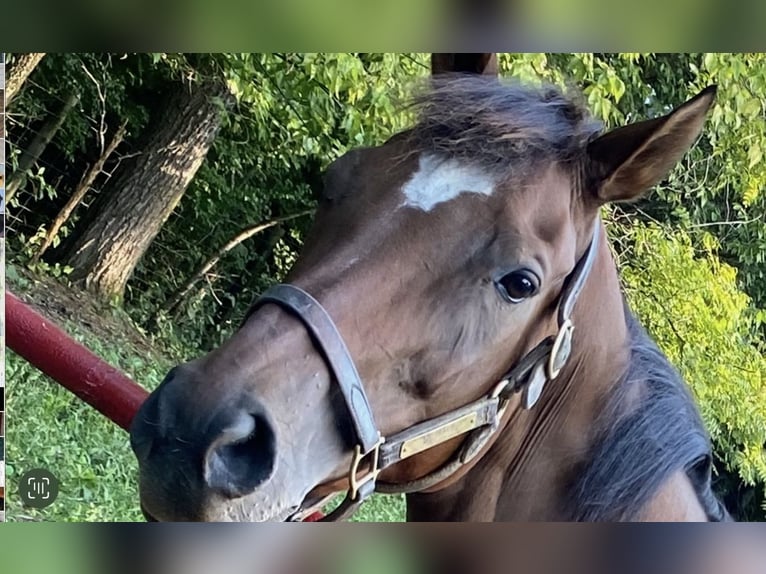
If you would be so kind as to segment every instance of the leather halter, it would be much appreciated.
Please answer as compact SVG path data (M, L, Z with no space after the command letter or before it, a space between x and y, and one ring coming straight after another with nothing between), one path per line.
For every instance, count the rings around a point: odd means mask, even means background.
M267 290L254 304L248 314L269 303L278 305L299 319L311 335L315 344L321 352L342 394L352 422L357 441L349 474L349 489L341 505L322 520L333 521L348 518L373 492L406 493L425 490L445 480L474 458L489 441L497 430L512 394L521 391L523 408L530 409L536 404L545 384L558 376L571 354L573 332L572 311L598 254L600 222L597 218L589 247L572 271L560 296L558 310L558 330L555 336L549 336L523 357L494 387L490 394L474 402L435 418L425 421L385 438L380 434L360 377L346 345L330 316L318 301L299 287L287 284L277 285ZM470 432L451 461L423 478L401 485L376 483L378 474L383 470L407 458L453 439ZM287 520L300 520L328 500L323 499L297 511Z

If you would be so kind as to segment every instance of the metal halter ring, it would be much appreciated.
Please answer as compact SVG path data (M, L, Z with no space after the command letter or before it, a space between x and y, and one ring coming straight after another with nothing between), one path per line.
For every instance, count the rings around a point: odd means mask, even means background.
M574 329L574 325L570 319L566 319L560 328L553 345L550 355L547 367L549 380L555 379L565 365L570 355L572 346L572 337Z
M351 500L356 500L358 494L361 487L370 482L374 482L380 472L379 466L380 454L380 448L385 439L381 436L371 451L363 455L360 444L355 446L354 453L349 473L349 482L350 486L349 495ZM365 474L358 476L360 463L368 456L372 456L369 468Z

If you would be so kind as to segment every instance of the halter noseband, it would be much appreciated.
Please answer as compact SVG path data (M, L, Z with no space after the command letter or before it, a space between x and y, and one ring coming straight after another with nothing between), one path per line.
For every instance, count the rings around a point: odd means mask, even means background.
M305 291L293 285L281 284L268 289L253 305L248 316L267 303L275 304L297 317L307 329L323 356L340 390L351 418L357 441L349 474L349 489L343 502L324 521L342 520L349 517L376 490L389 493L416 492L429 488L443 481L473 459L490 440L498 428L511 396L518 391L522 391L522 406L529 410L536 404L545 384L558 376L571 354L573 332L572 311L596 258L599 242L600 222L597 218L589 247L568 278L559 300L557 334L546 338L520 360L494 387L490 394L472 403L384 438L378 429L360 377L346 345L333 321L321 304ZM392 485L376 482L381 471L405 459L469 432L456 456L439 469L422 478L403 485ZM289 520L300 520L327 500L323 499L307 509L299 509Z

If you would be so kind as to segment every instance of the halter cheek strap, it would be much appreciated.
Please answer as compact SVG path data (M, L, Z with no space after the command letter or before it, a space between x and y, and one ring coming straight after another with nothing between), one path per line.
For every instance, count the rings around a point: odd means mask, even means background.
M376 490L389 493L414 492L424 490L442 482L472 460L492 438L498 428L511 396L521 390L523 407L529 409L536 404L546 383L556 378L566 364L571 352L574 327L571 316L577 299L586 281L597 255L599 243L600 222L597 218L591 242L585 254L578 262L561 294L558 312L558 331L554 336L546 338L522 358L494 387L490 394L463 407L418 424L386 438L380 434L360 377L346 345L328 313L312 296L294 285L284 284L271 287L255 303L247 315L267 304L276 304L296 317L303 323L323 357L343 397L354 429L357 442L349 471L349 489L341 505L323 520L330 521L346 519ZM453 459L435 472L410 483L391 485L376 482L381 471L401 461L470 432ZM325 501L314 502L310 508L301 508L289 520L299 520Z
M299 318L310 333L315 344L320 350L346 402L361 450L365 453L369 453L379 444L381 439L360 377L346 345L334 323L325 310L311 295L297 287L285 284L274 286L259 298L254 309L269 303L275 303Z
M346 345L326 310L308 293L293 285L281 284L268 289L255 303L249 314L267 303L276 304L300 319L312 337L315 345L319 348L343 397L350 416L358 443L354 449L354 455L349 473L349 489L345 500L334 514L334 520L340 520L354 512L358 506L375 491L375 481L380 471L379 456L383 439L374 420L373 414L360 377ZM367 465L362 464L365 458L370 459Z
M585 284L597 255L600 236L600 221L596 220L591 241L585 256L580 259L568 279L560 298L558 313L558 330L555 336L546 338L531 351L503 377L513 383L511 391L523 390L523 407L530 410L536 403L546 383L557 378L571 355L574 327L572 316L575 304Z

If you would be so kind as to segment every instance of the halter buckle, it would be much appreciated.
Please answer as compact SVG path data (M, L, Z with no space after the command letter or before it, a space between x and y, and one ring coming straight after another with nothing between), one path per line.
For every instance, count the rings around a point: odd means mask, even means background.
M549 381L555 379L565 365L571 353L574 325L570 319L566 319L560 328L552 347L547 367L547 373Z
M502 397L503 392L507 389L511 382L509 378L505 378L497 383L490 394L490 399L498 399L498 409L495 423L495 427L497 425L504 415L510 401L510 397Z
M356 500L360 490L365 484L375 481L380 472L379 464L380 458L380 447L385 441L384 437L379 435L379 439L368 453L363 454L360 445L355 446L354 453L349 474L349 482L350 486L349 495L351 500ZM359 467L362 461L371 454L371 458L369 468L360 477L359 472Z

